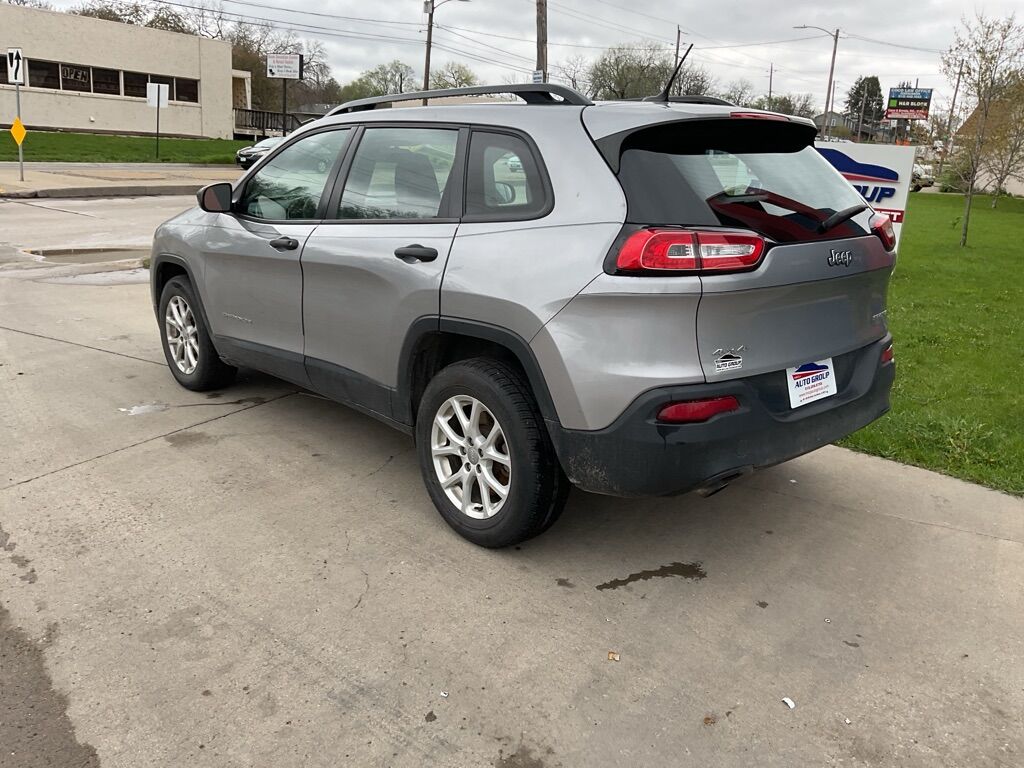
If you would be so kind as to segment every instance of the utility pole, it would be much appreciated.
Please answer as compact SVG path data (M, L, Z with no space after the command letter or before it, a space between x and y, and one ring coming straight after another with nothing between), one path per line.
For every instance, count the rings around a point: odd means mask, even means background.
M424 5L428 15L428 19L425 56L423 90L426 91L430 89L430 65L432 41L432 33L435 5L434 0L425 0ZM428 101L425 97L422 101L422 106L427 106Z
M536 60L536 70L542 73L542 82L548 82L547 36L547 0L536 0L537 55Z
M675 49L675 63L678 64L681 38L681 28L677 23L677 31Z
M773 83L773 62L770 62L769 78L768 101L767 107L770 112L772 109Z
M946 156L952 152L953 145L952 128L952 124L954 117L956 101L963 73L964 61L961 60L956 81L946 127L946 137L944 143L943 152L939 159L939 169L936 178L941 176Z
M864 117L866 101L866 86L863 85L863 79L862 81L862 96L857 131L857 142L860 143L862 139L861 139Z
M834 69L840 29L836 28L834 35L834 42L829 73L829 83L827 97L826 112L827 118L826 122L830 125L831 119L829 113L834 110Z

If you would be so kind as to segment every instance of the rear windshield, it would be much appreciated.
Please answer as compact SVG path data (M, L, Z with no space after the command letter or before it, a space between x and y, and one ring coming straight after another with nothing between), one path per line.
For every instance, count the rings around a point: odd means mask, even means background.
M812 134L807 126L759 120L730 119L667 124L642 130L627 137L621 144L619 179L628 200L628 222L642 224L747 228L778 242L796 242L868 235L870 211L866 211L822 233L818 226L833 213L865 203L863 199L810 145Z

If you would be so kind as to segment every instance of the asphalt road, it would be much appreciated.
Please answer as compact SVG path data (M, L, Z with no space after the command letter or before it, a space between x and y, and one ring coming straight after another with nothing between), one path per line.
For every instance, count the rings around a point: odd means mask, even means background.
M0 272L0 766L499 766L1016 766L1024 762L1024 501L930 473L831 447L743 480L715 497L626 501L575 493L561 521L541 538L507 551L483 551L459 539L440 521L423 490L409 439L363 416L256 373L223 392L195 395L177 387L163 363L145 284L48 283L23 269ZM42 235L76 245L77 214L50 215ZM0 239L29 246L33 237L0 205ZM141 236L127 208L108 245L130 244Z

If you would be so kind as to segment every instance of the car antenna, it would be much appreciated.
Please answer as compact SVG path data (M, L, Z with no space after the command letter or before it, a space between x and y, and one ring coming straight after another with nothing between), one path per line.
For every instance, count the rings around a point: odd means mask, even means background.
M655 96L645 98L644 101L661 102L667 103L670 99L670 92L673 85L678 76L682 66L693 47L693 43L691 43L686 50L680 59L662 92Z

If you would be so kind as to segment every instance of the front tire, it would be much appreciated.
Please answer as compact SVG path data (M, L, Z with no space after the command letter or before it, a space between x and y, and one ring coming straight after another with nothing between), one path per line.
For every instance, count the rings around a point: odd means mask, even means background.
M158 313L163 351L170 371L181 386L194 391L204 391L222 388L233 381L237 369L221 360L211 340L193 288L186 277L177 276L168 281L162 291Z
M566 503L570 484L560 466L535 401L525 380L517 370L500 361L478 358L452 364L433 377L420 401L415 432L418 458L428 493L443 518L457 532L472 543L491 548L510 546L538 535L554 523Z

